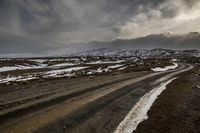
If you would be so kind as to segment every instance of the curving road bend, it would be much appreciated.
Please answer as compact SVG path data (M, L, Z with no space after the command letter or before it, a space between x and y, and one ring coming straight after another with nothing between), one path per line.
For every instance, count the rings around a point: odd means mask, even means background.
M46 132L51 133L107 133L114 132L130 111L140 98L153 89L163 83L179 75L179 74L190 70L194 67L192 65L180 63L178 69L165 72L150 73L148 72L135 73L127 75L115 75L109 79L105 77L101 77L101 81L96 79L88 80L87 81L83 80L73 81L72 89L65 89L64 85L55 90L55 88L51 89L40 94L40 96L32 95L28 97L17 97L9 101L2 102L0 105L1 108L0 113L0 133L14 133L18 132L23 133L35 132L42 133ZM79 86L74 86L74 84L83 84ZM5 91L5 98L8 94ZM117 78L117 80L113 79Z

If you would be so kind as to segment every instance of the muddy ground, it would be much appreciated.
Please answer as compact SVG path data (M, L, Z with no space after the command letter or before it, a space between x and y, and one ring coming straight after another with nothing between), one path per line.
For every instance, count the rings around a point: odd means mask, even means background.
M110 133L114 131L122 120L123 120L136 102L146 93L162 82L155 82L155 81L177 70L167 72L163 72L156 74L151 71L129 72L124 72L94 76L82 76L70 79L65 77L65 78L38 80L33 80L23 84L1 84L0 89L0 133L25 133L29 132L44 133ZM198 131L199 123L199 115L200 111L199 106L199 94L200 89L196 87L199 83L200 79L197 73L200 69L196 67L192 71L181 74L178 79L173 81L157 100L156 102L148 113L149 119L141 123L136 131L144 133L149 132L159 133L194 132L194 133ZM181 64L179 69L185 69L189 66Z

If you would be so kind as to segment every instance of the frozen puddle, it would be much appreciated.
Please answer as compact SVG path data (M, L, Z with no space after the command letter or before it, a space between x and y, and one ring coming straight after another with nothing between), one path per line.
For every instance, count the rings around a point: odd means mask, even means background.
M148 118L147 113L150 108L154 102L161 93L164 89L165 90L167 85L172 82L172 81L177 78L173 78L163 83L159 86L155 88L149 92L147 93L142 97L140 99L133 108L128 114L125 118L119 125L115 131L114 133L131 133L136 130L137 127L139 123L140 123Z
M155 71L153 72L158 72L170 70L175 69L179 66L178 65L177 63L172 63L175 64L171 66L167 66L163 68L158 67L156 68L152 68L151 70Z

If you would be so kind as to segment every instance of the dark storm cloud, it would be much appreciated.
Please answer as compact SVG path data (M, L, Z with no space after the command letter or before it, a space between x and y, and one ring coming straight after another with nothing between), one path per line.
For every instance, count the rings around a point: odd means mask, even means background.
M87 48L86 43L95 40L101 40L105 41L120 38L138 37L154 33L156 22L160 21L164 29L155 31L158 32L163 32L163 30L169 29L170 24L166 23L175 23L169 20L173 19L180 15L181 12L191 9L196 10L199 0L0 0L0 53L19 53L23 52L32 53L40 53L58 48L74 49L72 45L74 43L83 45L76 45L76 49ZM143 27L142 31L139 31L139 27ZM149 24L144 23L147 20ZM191 24L196 25L196 22ZM168 25L168 27L163 26L164 25ZM189 27L188 31L192 29ZM175 29L177 29L176 25Z
M124 25L120 25L119 28L119 38L127 39L140 37L142 36L146 36L150 34L157 34L170 31L170 32L174 32L176 34L180 34L187 33L193 31L200 31L200 27L198 23L200 22L200 1L194 0L190 1L186 0L164 0L158 4L145 7L141 6L141 7L138 13L132 16L130 21L127 21Z
M2 13L1 17L8 19L4 21L12 23L14 16L19 25L24 31L32 33L33 32L40 33L55 31L75 31L81 29L95 28L107 26L111 26L117 22L121 22L134 13L137 6L143 2L123 0L110 0L109 2L105 0L74 0L20 0L16 1L8 0L2 0L1 4L3 8L0 9Z

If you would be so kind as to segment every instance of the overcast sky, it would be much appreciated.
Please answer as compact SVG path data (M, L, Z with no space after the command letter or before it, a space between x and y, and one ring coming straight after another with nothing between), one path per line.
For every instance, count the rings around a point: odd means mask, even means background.
M151 34L157 34L165 32L171 32L174 34L182 34L195 31L200 32L200 0L0 0L0 54L39 54L44 53L48 54L67 53L73 52L79 49L87 49L87 43L91 41L108 41L118 39L126 39L142 37Z

